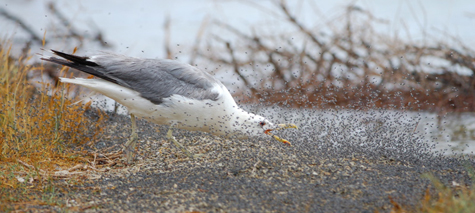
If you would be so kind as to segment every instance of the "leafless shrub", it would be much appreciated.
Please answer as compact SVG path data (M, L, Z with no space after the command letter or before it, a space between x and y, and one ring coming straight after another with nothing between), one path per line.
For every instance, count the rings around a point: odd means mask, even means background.
M243 83L246 91L241 91L241 98L256 102L258 98L267 97L267 101L286 105L312 107L332 107L341 106L349 108L381 107L382 108L435 111L442 113L450 111L475 111L473 95L475 91L473 73L475 69L474 51L462 44L450 45L442 41L435 42L431 45L413 44L376 32L373 25L385 22L374 17L369 11L350 5L342 16L328 24L331 34L309 28L300 22L283 1L276 5L282 17L291 27L292 35L285 34L265 35L245 33L234 27L216 20L211 25L207 42L202 44L199 53L202 59L220 64L228 65ZM213 29L231 34L234 39L230 41L230 36L214 33ZM246 96L246 92L252 95Z

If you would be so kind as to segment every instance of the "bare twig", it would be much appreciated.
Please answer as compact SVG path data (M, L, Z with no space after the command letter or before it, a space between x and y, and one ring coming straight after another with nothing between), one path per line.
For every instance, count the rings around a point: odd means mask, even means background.
M55 3L50 2L48 5L48 7L51 13L56 16L62 25L68 29L69 33L69 35L81 41L85 38L77 32L77 31L67 18L59 11L57 10L55 5L53 4Z
M18 25L30 35L32 40L37 43L40 44L42 44L42 40L40 36L39 36L33 31L31 27L27 26L28 25L19 18L13 15L8 12L3 8L0 7L0 15L1 15L10 20L17 23Z
M195 40L191 54L190 59L190 64L194 64L195 61L198 54L198 51L201 40L209 21L209 17L205 17L201 23L201 24L196 37Z
M172 56L170 40L170 25L171 21L169 16L167 16L165 20L164 27L165 38L164 43L166 55L167 60L168 59L172 59L173 56Z

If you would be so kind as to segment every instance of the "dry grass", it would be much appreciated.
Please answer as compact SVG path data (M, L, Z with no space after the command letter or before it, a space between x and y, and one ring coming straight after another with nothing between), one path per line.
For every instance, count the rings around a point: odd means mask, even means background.
M101 131L103 122L105 118L103 113L99 113L98 118L93 119L83 116L88 107L80 104L73 104L72 100L67 99L68 88L62 84L58 89L48 91L49 85L45 85L41 88L35 88L27 79L28 72L32 70L40 72L43 68L26 65L30 57L21 57L17 61L10 57L10 45L1 45L0 51L0 100L0 210L4 210L18 205L35 204L43 205L48 204L54 205L55 186L52 180L69 177L76 170L75 166L87 163L88 153L80 149L87 143L91 142ZM79 169L88 169L87 164Z

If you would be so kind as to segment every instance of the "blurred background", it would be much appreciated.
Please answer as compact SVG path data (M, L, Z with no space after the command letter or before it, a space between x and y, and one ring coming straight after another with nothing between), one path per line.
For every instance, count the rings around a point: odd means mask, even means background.
M234 34L215 26L219 22L231 26L248 35L285 36L301 40L296 36L298 29L291 23L280 6L281 1L271 0L248 1L244 0L220 0L178 1L174 2L145 0L133 1L104 1L82 0L68 1L24 0L2 0L0 27L3 38L13 38L17 44L40 40L46 31L47 40L54 43L56 48L86 47L84 51L104 48L91 44L100 34L102 41L110 43L114 51L133 56L158 57L167 57L166 45L173 45L173 54L179 56L178 50L185 51L195 46L199 36L204 41L210 40L209 36L205 37L200 35L214 33L225 37ZM475 45L473 27L475 20L475 4L468 0L441 1L419 0L415 1L399 0L386 2L371 0L347 0L325 1L298 0L283 2L291 14L305 27L315 33L333 33L336 29L345 27L350 10L356 18L371 18L370 24L378 35L384 35L389 40L398 38L407 42L422 43L429 43L441 40L448 42L453 37L469 46ZM75 36L85 37L81 42L73 40ZM353 20L355 25L365 23L359 23ZM227 38L229 42L233 42L232 38ZM184 57L190 54L180 54ZM177 48L178 43L181 47Z
M443 142L440 149L458 150L464 153L472 153L475 136L475 97L475 54L474 50L475 40L475 3L468 0L443 1L435 0L398 0L392 1L360 0L314 1L308 0L286 1L273 0L251 1L224 0L174 1L98 1L88 0L66 1L2 0L0 7L0 30L2 39L12 41L11 57L19 58L23 55L34 54L49 54L43 49L55 49L71 53L77 47L77 54L86 55L99 51L110 51L138 57L175 59L195 65L212 73L228 87L239 102L303 109L388 110L392 112L403 112L417 131L423 132L431 141ZM58 68L45 64L43 72L32 73L29 77L34 81L57 82L60 73ZM363 123L384 121L371 114ZM35 56L31 63L40 63L39 56Z

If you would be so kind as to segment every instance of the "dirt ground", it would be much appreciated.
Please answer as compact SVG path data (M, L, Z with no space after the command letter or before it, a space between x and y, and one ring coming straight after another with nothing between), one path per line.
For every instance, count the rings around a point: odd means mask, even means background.
M304 129L287 137L294 145L288 146L269 138L244 140L227 140L202 133L176 130L174 136L193 153L204 153L203 157L194 160L187 158L184 154L165 139L166 126L154 125L144 121L139 121L139 153L134 164L126 166L120 162L107 172L94 173L94 178L61 192L60 203L65 203L64 207L43 206L44 210L62 211L109 212L376 212L388 212L393 206L390 199L406 207L415 207L421 201L427 189L434 190L430 181L422 174L432 174L448 186L457 185L468 185L472 183L466 170L467 165L475 166L473 158L464 159L434 154L428 147L410 140L395 137L398 132L380 130L370 137L364 137L365 145L357 137L345 137L338 139L342 132L331 135L344 143L336 144L324 140L311 130ZM107 125L107 129L95 145L98 150L125 142L129 134L130 121L127 116L111 115Z

